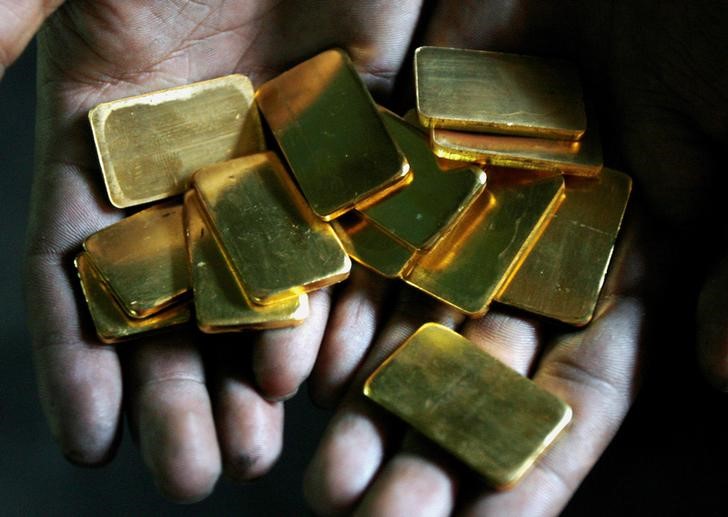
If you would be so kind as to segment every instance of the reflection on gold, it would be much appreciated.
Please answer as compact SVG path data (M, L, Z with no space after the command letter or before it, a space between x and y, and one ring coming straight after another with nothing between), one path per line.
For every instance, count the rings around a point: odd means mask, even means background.
M181 204L163 203L146 209L122 220L88 237L84 243L84 249L123 309L130 317L141 318L146 317L174 303L189 292L189 285Z
M98 272L89 259L88 254L83 252L76 258L75 263L78 275L81 282L82 290L99 338L103 343L114 343L140 335L185 323L191 319L191 313L188 302L177 304L154 315L143 319L129 318L116 302L109 289Z
M254 104L254 92L250 80L242 75L236 74L210 80L100 104L89 112L89 117L109 197L114 206L127 207L165 198L184 192L194 171L205 165L260 151L265 148L258 112Z
M317 215L326 220L335 218L357 205L363 206L368 197L381 195L381 190L402 187L409 170L409 166L383 125L371 97L346 54L340 50L328 50L302 63L264 84L257 93L257 102L291 168L304 195Z
M605 168L597 178L591 179L570 177L566 179L566 197L540 239L512 279L496 297L498 301L575 325L585 325L591 320L613 251L615 242L631 190L631 179L623 173Z
M207 225L195 191L191 190L185 194L184 205L185 222L191 281L194 297L195 312L198 326L203 332L210 333L227 332L246 329L262 329L292 326L302 323L309 313L308 295L304 294L273 305L255 305L248 301L227 264L224 257Z
M393 113L383 110L381 114L387 129L403 152L410 165L414 178L411 184L379 202L361 211L362 215L404 244L419 249L429 248L454 225L485 187L486 177L484 172L481 168L474 166L461 167L457 170L443 171L429 147L426 136Z
M484 316L492 299L517 269L522 259L526 256L563 199L564 183L562 176L551 172L498 169L489 169L488 187L452 231L442 239L418 261L405 279L407 283L472 316Z
M273 153L265 152L206 167L196 173L193 182L218 243L248 298L255 303L264 304L276 303L343 280L348 276L351 263L331 226L315 216L280 161Z
M355 212L351 212L334 221L333 226L343 245L348 255L359 263L387 278L398 278L405 274L408 267L417 255L416 250L397 241L384 231L372 224Z
M402 419L480 474L495 488L507 488L519 481L571 420L572 412L567 404L481 350L465 338L441 325L430 323L423 326L393 353L367 380L364 387L365 395Z
M588 130L581 141L564 141L539 138L504 136L480 133L470 133L433 128L430 133L434 153L445 159L482 163L497 166L559 171L564 174L591 177L599 174L603 166L602 150L598 132L595 127Z
M415 65L417 108L422 126L469 131L531 136L563 140L579 140L586 129L586 118L580 82L576 68L569 63L526 56L483 51L434 47L420 47L415 54Z

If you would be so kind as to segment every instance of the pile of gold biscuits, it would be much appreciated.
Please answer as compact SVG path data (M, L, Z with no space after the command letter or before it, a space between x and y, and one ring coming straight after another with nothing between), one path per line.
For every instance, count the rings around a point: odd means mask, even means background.
M592 317L631 189L629 176L603 167L599 137L594 121L588 118L577 71L567 63L524 56L424 46L415 53L417 108L403 118L375 105L347 55L342 50L327 50L262 85L256 92L247 77L234 75L101 104L89 114L109 198L120 209L159 201L88 238L76 262L83 289L99 338L110 343L196 319L198 328L208 333L290 326L303 322L308 312L307 293L346 279L353 259L383 276L400 279L473 317L484 316L493 300L575 325L585 325ZM431 323L418 331L372 375L364 393L464 460L496 486L508 486L518 479L571 418L568 406L488 356L454 332ZM461 369L477 400L453 402L441 393L453 368ZM478 407L465 418L452 413L467 403ZM274 138L268 151L259 109Z

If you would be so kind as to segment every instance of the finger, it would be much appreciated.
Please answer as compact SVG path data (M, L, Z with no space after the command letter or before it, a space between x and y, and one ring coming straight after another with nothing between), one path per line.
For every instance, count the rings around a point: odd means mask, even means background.
M309 503L317 513L334 514L350 511L362 496L378 471L389 451L396 445L401 434L401 424L395 419L364 399L360 393L361 385L369 374L398 346L421 325L429 321L435 321L454 328L463 320L462 314L424 295L408 288L402 290L390 318L354 379L350 393L331 422L306 472L304 483L304 492Z
M272 467L281 453L283 434L283 404L279 402L271 402L263 399L252 384L249 370L250 354L240 353L240 342L233 343L207 343L213 348L210 369L213 378L211 394L217 432L225 474L235 481L246 481L262 476Z
M321 342L328 318L331 300L330 289L326 288L309 294L310 314L302 324L296 327L262 331L254 344L253 357L253 369L256 382L261 394L268 399L273 401L286 400L294 396L298 390L301 383L307 378L313 367Z
M451 514L455 504L457 485L456 469L452 461L442 450L437 448L430 442L410 430L405 437L402 451L396 453L379 474L356 511L356 515L392 515L445 516Z
M615 434L630 406L638 386L638 365L640 357L640 337L643 315L642 301L635 295L634 287L639 281L642 269L640 258L634 255L616 268L601 300L594 321L584 329L557 337L543 358L534 379L536 383L562 399L572 407L574 417L571 426L519 485L510 491L497 493L487 492L476 498L467 508L467 513L475 515L555 515L562 509Z
M491 310L485 317L467 321L462 330L462 334L480 348L509 366L523 375L527 375L530 371L537 354L541 339L541 320L531 317L503 308L497 308Z
M360 365L375 335L384 306L385 295L390 283L383 278L355 265L350 277L339 296L335 300L311 379L310 389L313 400L322 407L332 407L340 400L354 373Z
M115 210L101 208L103 195L100 182L91 180L98 174L80 114L61 116L58 112L66 109L70 101L61 97L55 89L47 88L47 71L43 64L43 38L39 38L39 86L37 121L36 168L31 201L31 210L26 248L25 281L29 328L31 333L41 402L53 433L65 455L72 461L81 464L98 464L109 460L113 454L118 438L122 393L121 372L115 348L101 345L94 333L73 268L73 259L86 236L115 221L120 217Z
M705 284L701 293L698 306L698 355L701 366L708 380L723 391L728 391L728 258L724 258Z
M213 421L212 409L205 382L203 363L197 349L180 334L169 334L153 340L131 346L124 358L128 375L129 413L132 430L138 438L143 459L150 469L161 492L172 501L190 502L202 499L211 492L221 470L221 459Z

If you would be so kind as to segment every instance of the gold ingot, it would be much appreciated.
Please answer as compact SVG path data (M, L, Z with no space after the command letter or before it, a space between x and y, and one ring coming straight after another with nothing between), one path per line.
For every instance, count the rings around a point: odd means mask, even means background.
M370 204L403 186L410 168L385 128L370 95L348 57L342 50L326 51L302 63L264 84L257 92L257 102L293 172L300 187L315 213L325 220L333 219L354 207Z
M122 308L130 317L145 318L176 302L189 292L189 284L183 218L181 204L164 203L150 207L118 222L88 237L83 244L85 250Z
M194 296L195 312L198 326L203 332L210 333L227 332L246 329L265 329L295 326L303 322L309 311L308 296L304 294L277 304L263 306L252 304L247 298L230 270L208 226L197 195L193 189L185 194L184 211L190 270L190 276Z
M237 74L100 104L88 113L110 201L115 207L127 207L165 198L184 192L194 171L203 166L263 150L265 146L259 116L254 101L254 91L250 80L242 75Z
M364 387L365 395L402 419L480 474L495 488L504 489L517 483L570 422L573 412L567 404L483 351L464 337L438 324L430 323L424 325L400 346L367 380Z
M168 327L184 324L191 319L191 311L188 303L182 303L175 305L144 319L129 318L117 303L101 276L91 262L87 253L83 252L74 261L81 284L84 297L86 301L99 338L103 342L109 344L114 343L140 335L158 331Z
M564 196L564 181L562 176L551 172L498 169L490 169L487 188L457 225L426 254L419 259L405 279L407 283L472 316L478 317L485 314L492 299L508 281L535 243Z
M297 298L302 294L344 280L349 274L351 263L331 226L315 216L277 156L269 151L205 167L195 174L193 181L220 247L224 252L230 266L248 298L257 304L274 304L289 298Z
M598 132L595 128L589 128L581 141L550 140L550 139L465 132L431 128L431 139L433 151L439 157L454 160L483 163L495 166L511 167L544 170L553 170L569 175L593 177L599 174L603 167L602 150Z
M599 177L593 179L566 177L566 197L540 239L512 279L496 297L498 301L575 325L585 325L591 320L613 251L615 242L631 190L631 179L623 173L605 168Z
M530 136L564 140L578 140L586 130L586 118L582 91L577 69L566 62L519 55L482 51L434 47L420 47L415 54L415 64L417 107L421 123L425 126L468 131Z
M406 272L408 267L417 256L417 250L396 240L389 234L377 226L369 222L356 212L351 212L336 220L332 224L348 255L362 265L387 278L401 278Z
M360 212L369 220L406 245L419 249L428 249L444 234L451 228L483 190L486 182L485 172L480 167L470 166L444 171L440 167L428 144L427 138L420 131L389 111L382 110L381 114L387 129L403 152L412 169L413 179L410 185Z

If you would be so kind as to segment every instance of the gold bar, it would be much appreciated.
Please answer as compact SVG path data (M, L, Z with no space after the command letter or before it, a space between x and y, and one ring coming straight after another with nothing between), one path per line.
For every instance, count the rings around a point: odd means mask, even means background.
M157 331L169 327L183 324L191 320L191 311L188 303L181 303L168 308L150 317L142 319L129 318L117 303L101 276L91 262L86 252L82 252L75 260L75 264L85 298L99 338L102 342L110 344L125 340L139 335Z
M177 301L189 292L189 284L184 229L181 204L164 203L150 207L118 222L88 237L84 243L85 250L122 308L130 317L143 318L155 313Z
M371 97L347 55L341 50L335 49L326 51L302 63L264 84L257 92L257 102L290 166L303 193L317 215L326 220L335 218L357 205L372 201L367 199L374 195L380 197L404 185L409 166L385 128Z
M631 179L623 173L605 168L599 177L593 179L566 177L566 197L539 241L511 280L496 297L498 301L575 325L585 325L591 320L613 251L615 242L631 190Z
M184 212L191 281L194 296L195 312L198 326L203 332L210 333L227 332L246 329L262 329L288 327L300 324L307 316L309 311L308 296L304 294L277 304L262 306L253 305L247 298L229 268L207 224L202 207L194 190L190 190L184 196Z
M481 350L473 343L445 327L434 323L424 325L400 346L367 380L364 387L364 394L411 425L421 433L448 451L484 477L489 484L499 489L511 487L521 479L543 453L556 439L571 420L572 410L566 403Z
M259 116L254 103L254 91L250 80L242 75L237 74L100 104L88 113L109 197L114 207L127 207L165 198L184 192L194 171L203 166L263 150L265 146Z
M420 47L415 54L417 109L423 126L467 131L529 136L565 140L578 140L586 130L586 118L582 91L577 68L566 62L519 55L482 51L434 47Z
M273 304L343 280L349 275L351 263L331 226L315 216L276 155L269 151L205 167L195 174L193 182L221 249L248 298L256 304Z
M336 220L332 224L348 255L362 265L387 278L401 278L417 255L417 250L396 240L390 235L355 212L350 212Z
M546 224L563 199L564 181L560 175L550 172L497 169L489 169L489 186L452 231L437 243L432 250L420 259L405 279L407 283L472 316L478 317L485 314L492 299L514 272L537 240Z
M471 166L445 171L441 169L428 144L427 138L420 131L389 111L382 110L381 115L387 129L403 152L410 165L414 176L410 185L360 212L367 218L406 245L419 249L429 249L442 235L448 231L484 189L486 181L485 172L479 167Z
M481 163L496 166L558 171L564 174L589 177L597 176L603 167L602 151L597 130L590 127L581 141L568 141L478 133L471 133L431 128L431 140L434 153L441 158Z

